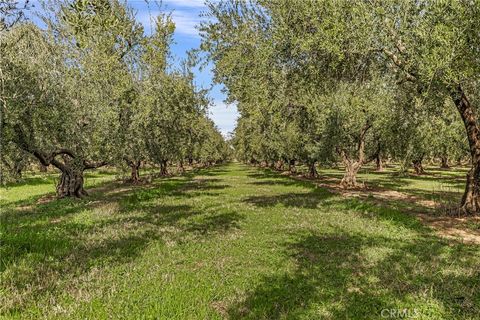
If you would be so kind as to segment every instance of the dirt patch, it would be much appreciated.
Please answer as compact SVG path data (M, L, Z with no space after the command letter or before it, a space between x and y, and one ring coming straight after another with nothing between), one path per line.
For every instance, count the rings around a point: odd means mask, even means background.
M434 229L438 235L450 239L458 240L462 242L469 243L480 244L480 230L475 230L470 228L469 225L480 225L480 217L458 217L436 216L432 216L425 214L417 214L420 221Z
M389 201L393 200L398 201L403 201L407 202L411 204L418 205L431 209L435 209L438 205L432 200L426 200L412 195L397 191L393 190L385 189L361 188L353 189L345 189L339 186L335 186L328 184L318 184L318 186L325 188L332 192L339 194L346 197L355 197L364 198L369 197L378 200Z
M457 240L462 242L480 244L480 230L475 230L469 227L471 225L480 225L480 217L455 217L432 215L421 212L417 212L420 210L409 210L406 214L414 214L423 224L428 226L435 230L437 235L445 238ZM383 205L388 205L388 201L404 201L411 204L420 206L427 209L437 209L437 204L432 200L426 200L402 192L391 190L352 190L334 189L330 186L328 189L345 197L369 198Z
M425 225L430 227L441 237L466 243L476 244L480 244L480 216L458 217L453 217L442 215L435 215L424 213L427 211L438 210L438 205L435 201L423 199L417 196L394 190L386 189L375 187L367 187L352 189L344 189L339 184L339 180L334 178L320 178L320 180L312 179L297 175L289 175L294 179L313 182L319 187L325 188L331 192L347 198L353 197L376 202L380 205L388 206L390 201L400 201L413 205L407 210L403 210L407 214L413 214Z
M472 217L455 217L432 215L427 214L418 210L409 210L406 214L414 214L423 224L428 226L435 230L436 234L442 237L468 243L480 244L480 230L475 230L469 227L471 225L480 225L480 217L476 216ZM437 209L437 203L432 200L427 200L401 192L392 190L371 190L367 189L361 190L346 190L339 188L333 188L329 184L326 188L345 197L369 198L383 205L388 205L388 201L402 201L428 209Z

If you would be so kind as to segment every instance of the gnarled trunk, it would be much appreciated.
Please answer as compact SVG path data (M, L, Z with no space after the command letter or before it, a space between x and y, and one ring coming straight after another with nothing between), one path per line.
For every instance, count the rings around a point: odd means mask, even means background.
M353 188L361 186L356 182L356 177L359 170L365 162L365 141L367 132L371 128L371 124L367 121L360 132L357 150L358 160L354 161L348 157L345 150L341 150L340 153L342 157L343 162L345 166L345 173L340 183L341 186L345 188Z
M275 169L278 171L283 171L284 162L282 160L278 160L276 163Z
M314 178L318 177L318 173L316 169L315 162L315 161L312 162L308 164L309 170L309 172L308 177L310 178Z
M288 171L293 174L294 173L296 173L295 160L293 160L295 159L291 160L287 163L289 164Z
M183 164L183 160L181 160L180 162L179 160L178 168L178 172L182 174L185 173L185 169Z
M140 180L139 171L141 162L139 161L134 162L132 161L131 165L130 163L131 170L131 174L130 181L133 183L138 183Z
M164 160L160 161L160 175L163 176L164 176L168 175L168 171L167 166L168 162L167 160Z
M422 159L416 159L412 161L414 170L416 175L421 175L425 173L425 171L422 164Z
M480 213L480 129L474 107L471 104L460 85L451 92L452 98L460 114L466 129L469 145L471 157L471 163L472 167L467 174L467 178L465 190L461 203L461 211L465 214L476 214Z
M75 168L65 165L61 170L61 176L56 188L56 193L59 198L68 197L82 197L88 195L84 188L83 168Z
M14 167L14 171L13 174L16 180L22 178L22 172L25 166L24 165L22 162L17 162L19 163L15 163Z
M440 167L444 169L446 169L450 168L448 162L448 157L446 156L442 156L441 159L441 165Z
M341 186L345 188L355 188L360 186L361 185L357 183L356 177L358 172L361 167L362 163L355 161L357 162L354 162L346 163L345 168L345 173L340 183Z
M140 171L141 161L139 160L131 160L127 158L124 158L124 159L131 170L131 175L127 182L130 182L135 184L140 182L139 169Z
M383 165L383 163L380 153L377 153L375 157L376 172L377 171L379 171L380 172L384 170Z
M27 137L27 135L23 129L18 125L14 127L14 129L17 135L17 145L23 150L29 153L33 156L45 167L52 165L61 171L61 176L56 188L57 196L60 197L81 197L89 194L84 190L84 181L83 174L84 170L98 168L107 164L107 161L96 162L90 162L77 156L72 150L63 148L58 149L48 153L36 148ZM57 159L60 155L64 161Z
M471 169L467 174L467 179L466 186L464 194L462 198L461 207L462 212L468 214L478 214L480 211L480 166L478 163L471 168Z

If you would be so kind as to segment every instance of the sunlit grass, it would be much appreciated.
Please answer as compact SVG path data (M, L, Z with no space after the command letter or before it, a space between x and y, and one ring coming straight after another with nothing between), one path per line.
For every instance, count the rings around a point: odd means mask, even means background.
M2 191L8 200L2 204L0 267L2 273L0 306L3 317L21 319L53 318L74 319L118 318L131 319L204 319L238 318L261 319L382 319L381 311L385 309L415 309L419 319L477 319L480 312L480 247L441 239L411 215L404 213L398 205L384 206L368 200L343 198L307 181L300 181L269 171L236 164L229 164L176 177L156 179L150 184L133 186L114 181L111 173L94 173L87 180L91 196L81 200L66 199L37 203L38 196L54 192L53 177L46 177L46 183L26 183ZM399 187L416 192L429 192L434 180L411 176L400 178ZM394 186L395 180L382 174L362 173ZM451 170L447 175L461 178L462 173ZM342 171L321 172L333 175Z

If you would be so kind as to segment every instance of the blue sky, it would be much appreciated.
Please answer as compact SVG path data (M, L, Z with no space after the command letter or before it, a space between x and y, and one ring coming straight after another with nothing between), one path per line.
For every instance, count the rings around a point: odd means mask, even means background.
M174 43L172 47L172 54L174 57L174 63L178 64L182 59L186 57L186 52L193 48L198 48L200 44L200 37L196 26L201 21L200 13L206 10L203 0L163 0L161 9L154 3L147 4L146 0L127 0L128 4L137 11L137 20L143 24L147 33L151 31L150 17L153 17L162 10L163 11L172 12L172 18L176 24L176 28L174 36ZM225 97L221 90L221 86L217 85L212 87L212 74L208 67L201 71L195 69L197 86L204 88L211 89L210 94L213 104L210 108L210 116L225 137L234 130L238 113L234 105L226 105L223 101ZM29 2L35 4L36 0Z
M186 52L193 48L198 48L200 44L200 37L196 27L200 22L202 18L200 16L201 12L206 10L203 0L162 0L163 11L172 12L172 18L176 24L176 28L174 36L174 43L172 47L172 51L176 63L186 56ZM210 95L214 103L210 108L210 116L216 124L225 137L234 129L238 115L235 105L226 105L223 101L225 97L221 90L221 86L217 85L212 87L212 74L208 67L201 71L196 69L196 84L203 88L211 88ZM149 5L143 0L127 0L128 4L137 11L137 20L144 25L146 32L151 31L150 17L155 15L159 10L157 6L153 3Z

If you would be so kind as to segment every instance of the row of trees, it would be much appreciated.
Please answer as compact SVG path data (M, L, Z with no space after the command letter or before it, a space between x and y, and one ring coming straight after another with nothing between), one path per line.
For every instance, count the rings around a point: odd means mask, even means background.
M480 94L480 1L348 1L231 0L208 3L210 20L202 24L202 47L215 66L215 80L225 85L230 102L236 102L241 116L233 140L238 157L249 162L266 162L273 166L287 164L292 168L299 161L309 165L311 176L316 174L315 164L342 161L346 169L341 183L346 187L356 187L356 173L366 162L376 161L379 167L383 158L392 158L413 164L416 171L422 173L422 160L434 157L442 159L444 166L451 160L469 158L471 165L461 206L463 212L469 214L480 213L480 128L477 116Z
M182 170L184 161L209 164L226 159L228 148L223 138L207 115L208 99L204 90L197 90L194 84L190 58L179 71L169 65L170 57L169 49L175 27L168 14L163 14L153 19L155 28L151 35L145 35L143 26L136 21L134 11L124 3L116 0L77 0L55 2L45 9L42 28L31 22L19 22L12 26L4 21L0 36L0 99L1 103L2 167L14 169L21 159L34 159L44 166L53 166L62 172L57 188L59 197L86 195L83 185L83 171L107 165L122 166L126 164L131 168L131 181L138 181L140 164L147 162L158 165L162 174L167 174L167 163L176 162ZM3 170L3 176L11 170Z

